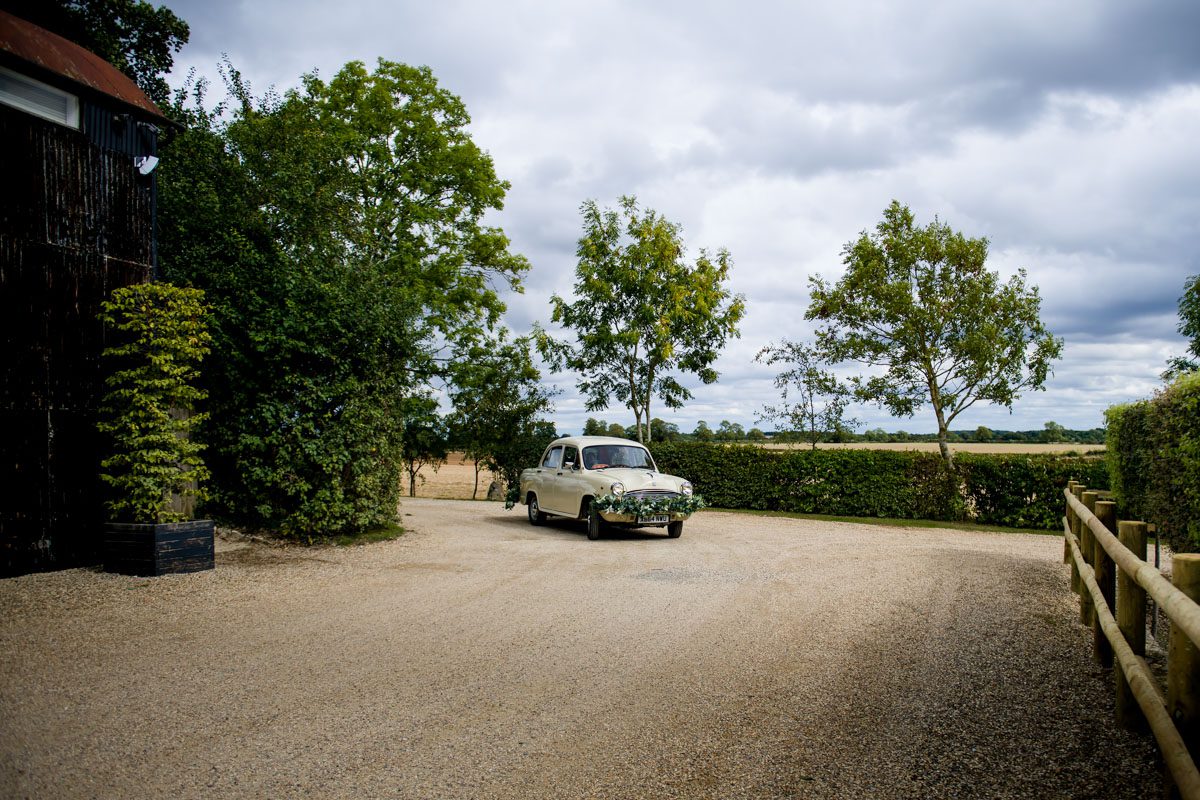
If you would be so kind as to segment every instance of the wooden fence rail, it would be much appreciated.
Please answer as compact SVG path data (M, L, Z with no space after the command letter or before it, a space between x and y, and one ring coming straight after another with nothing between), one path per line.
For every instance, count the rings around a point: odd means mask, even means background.
M1200 745L1200 656L1200 632L1200 554L1177 554L1172 561L1174 585L1146 562L1146 523L1116 520L1116 504L1072 481L1065 491L1064 560L1072 565L1072 587L1080 596L1081 622L1093 628L1095 658L1105 666L1115 666L1118 720L1127 727L1147 724L1157 741L1179 796L1188 800L1200 800L1200 776L1189 749ZM1171 620L1166 692L1165 696L1145 661L1145 610L1148 593Z

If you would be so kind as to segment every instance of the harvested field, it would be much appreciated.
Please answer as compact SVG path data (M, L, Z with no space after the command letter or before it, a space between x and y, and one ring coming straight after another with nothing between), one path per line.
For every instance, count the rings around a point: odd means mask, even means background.
M474 462L466 458L463 453L455 452L450 454L445 464L441 465L436 472L428 468L424 469L420 475L425 478L424 484L418 479L416 496L443 499L471 499L475 480ZM477 499L486 499L489 484L497 477L487 470L480 470Z

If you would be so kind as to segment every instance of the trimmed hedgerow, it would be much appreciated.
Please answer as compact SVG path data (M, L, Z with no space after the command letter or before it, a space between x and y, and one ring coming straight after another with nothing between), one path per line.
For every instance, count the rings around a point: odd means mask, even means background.
M1106 459L1113 489L1117 497L1122 518L1139 519L1156 524L1160 536L1177 552L1200 552L1200 372L1194 372L1181 377L1150 400L1110 407L1106 412L1107 428Z
M688 478L710 506L843 516L964 521L1002 526L1058 530L1063 512L1062 490L1069 479L1079 480L1090 487L1105 488L1108 484L1104 461L1095 457L1013 454L957 454L955 475L948 472L938 454L908 451L832 449L822 450L771 450L750 446L729 446L699 443L654 444L652 448L660 470Z

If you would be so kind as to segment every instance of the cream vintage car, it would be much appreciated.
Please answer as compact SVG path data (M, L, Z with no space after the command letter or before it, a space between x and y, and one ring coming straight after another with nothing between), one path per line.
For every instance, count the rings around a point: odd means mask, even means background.
M558 438L547 447L538 467L524 470L521 475L519 500L526 505L530 522L540 526L548 516L586 520L589 539L596 540L607 526L634 527L665 527L670 538L681 536L684 521L703 505L701 498L694 494L692 484L683 478L659 472L650 453L643 445L627 439L592 436Z

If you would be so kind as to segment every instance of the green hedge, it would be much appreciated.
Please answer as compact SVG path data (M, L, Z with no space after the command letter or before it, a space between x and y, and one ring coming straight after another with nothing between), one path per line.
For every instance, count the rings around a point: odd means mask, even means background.
M1200 371L1181 377L1151 400L1110 407L1106 412L1107 428L1106 458L1112 486L1119 504L1118 513L1124 519L1138 519L1157 524L1160 536L1177 552L1200 552Z
M688 478L710 506L845 516L964 521L1003 526L1059 530L1063 513L1062 489L1071 478L1102 489L1109 484L1103 459L1074 456L957 454L958 476L949 477L938 454L904 451L858 449L772 450L751 446L731 446L697 443L652 444L651 448L661 470Z

